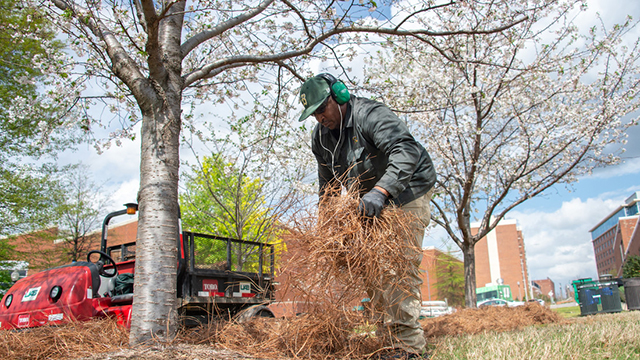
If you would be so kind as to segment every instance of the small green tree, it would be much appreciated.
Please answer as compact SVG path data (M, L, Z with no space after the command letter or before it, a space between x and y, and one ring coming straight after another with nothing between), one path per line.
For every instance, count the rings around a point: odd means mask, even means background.
M26 165L14 165L5 163L0 166L0 236L7 236L34 231L50 225L52 218L55 218L54 209L54 198L58 188L57 169L47 166L37 167Z
M6 261L14 259L13 251L13 247L8 242L4 240L0 240L0 295L5 293L13 284L11 277L10 262Z
M463 263L452 255L451 251L438 253L436 257L436 272L437 282L435 286L438 292L439 298L446 298L451 306L463 306L465 301L464 286L465 286L464 269Z
M275 219L266 204L263 192L264 182L259 179L253 179L246 175L244 165L237 166L219 153L203 158L200 164L192 167L192 173L185 175L185 191L179 196L184 229L235 239L266 243L274 242L276 236L274 225ZM196 262L206 264L222 264L226 259L226 246L224 242L199 237L196 242ZM257 247L232 242L232 265L236 270L249 271L256 271L258 263Z
M20 260L29 263L29 269L41 270L80 260L99 238L89 233L98 228L102 219L101 212L107 199L100 194L100 187L91 182L86 165L79 164L60 168L52 168L22 177L17 173L10 174L12 181L0 181L0 187L12 184L7 191L0 191L0 198L4 203L15 201L16 205L7 207L5 212L0 211L3 221L1 229L10 234L7 244L17 244L14 249L8 249L6 258L0 248L0 259ZM36 207L36 211L28 210Z
M623 278L631 278L640 277L640 256L634 255L629 255L626 260L623 267Z

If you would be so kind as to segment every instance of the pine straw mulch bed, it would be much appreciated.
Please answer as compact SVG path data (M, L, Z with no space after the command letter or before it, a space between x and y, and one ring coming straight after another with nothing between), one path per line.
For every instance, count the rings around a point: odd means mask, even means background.
M421 320L421 324L424 330L424 334L427 339L450 335L455 336L465 334L476 334L488 331L494 331L498 332L515 330L534 325L557 323L563 323L564 319L556 312L551 310L536 303L527 303L526 305L511 308L501 307L485 307L477 309L462 309L452 314L436 318L429 318Z
M231 322L220 322L205 327L183 330L174 341L168 344L157 343L133 349L128 347L128 331L110 320L71 323L56 327L44 327L23 331L0 331L0 359L52 359L75 359L96 360L100 359L127 360L140 359L153 360L176 359L222 359L226 360L247 359L342 359L346 358L363 359L374 352L378 343L374 336L353 336L353 351L343 351L339 354L333 353L327 347L327 339L333 336L322 331L329 328L306 315L298 317L283 319L267 319L261 318L242 324ZM438 337L480 333L486 331L511 331L534 325L568 322L552 310L535 304L528 304L521 307L510 308L492 307L477 309L462 309L453 314L421 321L428 343L436 344ZM368 343L371 347L364 347Z

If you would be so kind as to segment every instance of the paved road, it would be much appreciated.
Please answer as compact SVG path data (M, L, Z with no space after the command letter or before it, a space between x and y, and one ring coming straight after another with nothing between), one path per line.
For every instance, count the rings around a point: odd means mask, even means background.
M552 309L559 308L570 307L577 306L579 305L575 302L569 302L571 303L555 304L551 304L550 307Z

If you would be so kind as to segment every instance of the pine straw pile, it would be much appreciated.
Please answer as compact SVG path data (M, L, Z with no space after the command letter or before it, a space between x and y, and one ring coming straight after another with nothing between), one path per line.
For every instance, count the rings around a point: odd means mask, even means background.
M536 303L528 303L523 306L513 307L496 307L492 306L475 309L462 309L450 315L434 318L428 318L420 321L427 339L450 335L475 334L487 331L494 331L498 332L515 330L534 325L555 323L559 323L564 321L562 317L557 313Z
M219 323L206 328L192 329L181 334L180 341L201 345L208 345L223 349L246 354L252 358L267 359L291 358L296 359L368 359L383 347L381 341L366 330L373 330L373 327L361 327L359 332L345 326L361 325L356 318L342 322L338 325L326 323L333 316L318 316L314 314L306 314L301 316L284 319L268 319L260 318L241 324L235 322ZM489 331L501 332L518 330L528 326L568 322L554 311L535 303L529 303L523 306L510 308L506 307L488 307L477 309L462 309L453 314L435 318L428 318L420 321L428 343L436 344L438 338L445 336L471 335Z
M250 358L265 359L359 359L375 352L381 347L380 341L376 338L363 333L358 333L351 329L347 329L345 325L354 322L328 323L333 316L325 316L321 317L308 314L304 314L299 316L290 318L257 318L245 323L230 322L194 329L188 329L182 332L179 340L198 345L209 345L217 348L244 354Z
M415 220L411 215L396 207L386 207L379 218L365 218L358 211L359 197L356 191L351 191L346 194L327 197L322 203L316 216L312 215L296 219L294 225L288 229L284 238L288 251L287 256L280 273L287 278L287 287L277 289L286 297L291 296L307 305L307 313L321 314L328 310L342 311L351 308L354 303L359 304L360 300L367 295L367 290L381 289L384 279L392 276L400 284L410 271L410 261L416 260L421 250L407 245L405 240L414 236L410 226Z
M367 312L355 310L363 298L369 297L367 290L382 289L382 283L392 277L400 290L406 287L403 280L410 270L410 263L417 260L420 249L408 247L405 240L414 237L410 225L415 221L413 217L396 207L386 207L379 218L365 218L358 211L359 197L356 191L350 191L346 194L327 197L320 206L317 214L297 218L295 224L287 230L285 240L287 252L282 261L280 284L285 284L278 289L280 297L302 305L303 316L267 321L257 320L248 325L232 323L224 327L217 335L217 343L226 348L240 351L262 358L287 357L320 359L337 358L365 358L383 347L381 339L371 335L373 316L376 311L368 305Z
M339 358L362 359L378 350L381 345L374 336L369 336L366 332L351 331L352 335L346 337L346 343L340 344L341 352L331 348L337 344L323 344L328 339L342 338L326 331L341 327L322 323L318 317L308 314L288 319L273 319L259 318L247 323L225 322L216 322L200 328L184 329L171 344L153 344L137 349L128 348L128 331L109 319L86 322L69 323L61 326L36 328L25 331L0 331L0 359L89 359L94 360L101 359L143 359L147 360L170 359L283 359L288 358L335 359ZM428 343L435 343L438 337L450 335L476 334L485 331L510 331L537 324L546 324L566 321L553 311L535 304L512 308L492 307L477 309L464 309L450 315L421 321Z
M0 331L0 359L67 359L114 351L127 346L129 339L129 331L117 325L116 321L108 319L83 322L73 322L57 327L42 327L21 331Z

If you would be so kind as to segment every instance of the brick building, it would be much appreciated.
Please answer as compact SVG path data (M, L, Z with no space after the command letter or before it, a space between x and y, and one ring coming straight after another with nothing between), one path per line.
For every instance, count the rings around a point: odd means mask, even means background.
M483 287L489 284L495 285L501 282L510 286L513 297L520 300L527 300L532 298L532 291L530 286L524 241L522 231L518 228L516 220L501 220L498 225L475 245L476 287ZM478 234L479 223L471 223L472 234Z
M14 247L16 254L16 260L24 261L28 263L28 273L31 274L50 268L70 263L71 259L69 253L70 244L65 241L60 236L58 228L52 228L28 234L20 235L6 239ZM108 231L108 246L115 246L135 241L137 232L137 219L133 219L110 225ZM85 239L87 251L80 253L79 260L86 260L86 255L88 251L100 249L101 236L102 230L100 229L88 233ZM119 261L117 251L113 255L115 261Z
M56 226L51 228L26 234L22 234L14 237L10 237L2 241L7 241L10 245L14 247L14 260L23 261L28 263L28 273L31 274L37 272L66 263L64 243L59 238L59 231Z
M548 297L551 299L556 299L558 294L556 294L555 285L551 279L547 278L548 279L534 280L532 282L532 288L534 297L538 298L541 296Z
M635 192L622 204L590 230L594 250L597 269L599 275L609 274L615 277L621 277L623 265L628 255L640 255L640 236L637 225L640 220L640 192Z

